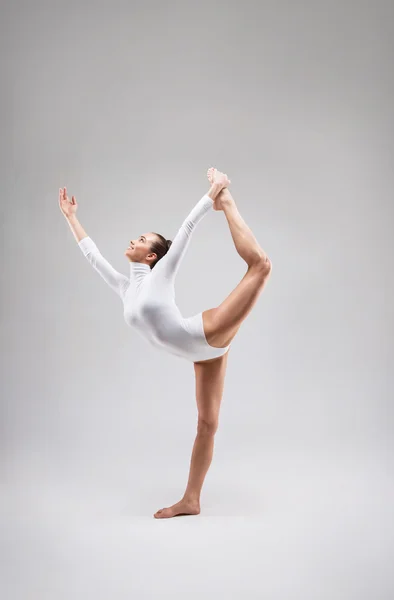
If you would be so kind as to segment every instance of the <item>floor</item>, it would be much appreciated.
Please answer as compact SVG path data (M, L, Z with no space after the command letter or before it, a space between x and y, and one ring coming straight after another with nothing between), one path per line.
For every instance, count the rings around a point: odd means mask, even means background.
M202 502L202 513L197 516L158 520L152 516L157 509L177 501L177 490L150 484L134 474L139 490L129 483L122 487L100 490L82 482L74 484L40 480L37 476L8 482L1 487L1 596L7 600L37 599L42 600L130 599L225 598L231 599L308 600L392 600L394 593L393 481L386 472L367 467L368 471L349 469L349 465L322 465L322 469L299 472L286 470L283 465L264 474L248 472L231 485L225 472L210 479Z

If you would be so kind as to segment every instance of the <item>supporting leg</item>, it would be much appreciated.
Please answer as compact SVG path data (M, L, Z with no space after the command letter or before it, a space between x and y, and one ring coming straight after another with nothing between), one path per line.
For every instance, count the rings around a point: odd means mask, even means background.
M188 482L185 492L181 500L172 506L160 510L155 513L155 518L167 518L179 515L196 515L200 513L200 497L203 484L208 470L212 461L214 446L214 437L218 427L220 407L224 388L224 381L227 365L228 353L209 363L199 362L194 363L196 379L196 397L198 412L197 434L194 444L191 458Z

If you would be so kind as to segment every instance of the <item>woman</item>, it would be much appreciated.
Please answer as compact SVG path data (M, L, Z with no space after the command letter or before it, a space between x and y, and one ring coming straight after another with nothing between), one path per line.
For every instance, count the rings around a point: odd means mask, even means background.
M123 303L125 322L156 347L193 362L196 379L196 394L198 413L197 433L192 453L189 477L185 493L180 501L170 507L160 509L154 514L154 518L167 518L179 515L195 515L200 513L200 494L205 477L212 460L215 434L217 430L229 349L231 343L241 324L253 307L271 272L271 262L242 218L228 189L230 181L225 174L211 167L207 173L211 188L199 201L184 221L172 243L159 234L150 231L131 241L125 253L130 262L130 276L126 277L114 269L101 254L93 240L87 235L76 217L77 203L73 195L70 203L65 188L59 190L59 205L83 253L92 266L120 297ZM177 271L189 244L194 228L207 212L212 208L225 214L236 249L247 265L247 271L238 285L220 305L187 318L183 317L176 305L174 283Z

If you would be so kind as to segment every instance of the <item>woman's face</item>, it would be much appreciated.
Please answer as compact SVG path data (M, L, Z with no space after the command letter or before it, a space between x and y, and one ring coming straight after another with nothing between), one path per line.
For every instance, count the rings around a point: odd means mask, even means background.
M133 262L144 262L148 264L156 258L156 254L150 252L151 245L155 240L155 236L151 233L147 233L140 235L137 239L131 240L129 245L125 253L129 260ZM152 260L147 260L147 257L151 258Z

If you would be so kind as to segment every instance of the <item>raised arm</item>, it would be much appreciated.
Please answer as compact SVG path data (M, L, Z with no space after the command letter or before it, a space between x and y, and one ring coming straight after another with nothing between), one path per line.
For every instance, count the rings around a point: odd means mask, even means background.
M113 268L113 266L103 257L95 243L89 236L87 236L78 242L78 244L86 258L92 266L100 275L109 286L123 299L130 282L128 278Z
M66 188L59 190L59 204L61 211L65 217L82 252L92 266L100 275L109 286L123 299L124 295L129 284L129 279L124 275L115 270L109 262L103 257L95 243L87 234L78 220L76 216L76 212L78 205L73 195L71 202L67 196Z
M168 278L174 278L182 260L187 250L193 232L196 226L209 210L213 208L215 198L220 194L223 184L214 183L209 190L197 203L183 222L174 239L167 254L160 260L154 268L154 270L161 271L164 276Z

